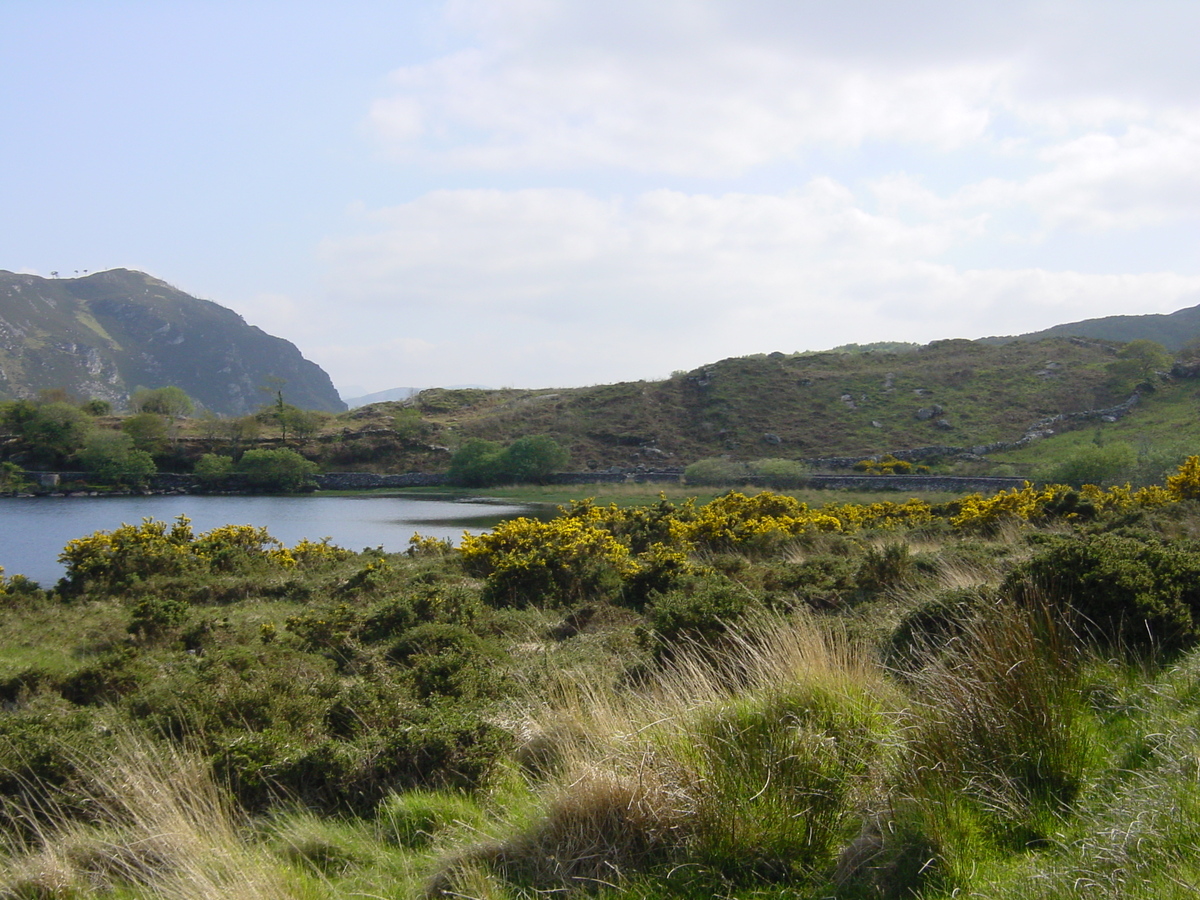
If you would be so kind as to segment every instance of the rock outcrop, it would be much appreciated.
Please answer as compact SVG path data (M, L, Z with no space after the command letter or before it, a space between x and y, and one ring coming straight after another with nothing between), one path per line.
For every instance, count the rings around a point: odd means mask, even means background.
M50 279L0 270L0 398L35 397L40 390L63 388L81 399L102 398L122 408L135 388L180 387L207 410L226 415L242 415L272 400L262 389L281 385L286 401L298 407L338 412L346 409L328 375L287 341L246 323L240 315L215 303L193 297L145 273L116 269L76 278Z

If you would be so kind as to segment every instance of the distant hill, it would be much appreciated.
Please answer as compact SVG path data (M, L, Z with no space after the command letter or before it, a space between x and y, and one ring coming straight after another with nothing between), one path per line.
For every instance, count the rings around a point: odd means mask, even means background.
M1096 318L1058 325L1041 331L1015 336L985 338L984 342L999 343L1014 341L1035 341L1050 337L1066 337L1075 336L1121 342L1143 339L1156 341L1171 351L1177 351L1187 343L1200 337L1200 305L1167 314L1125 315Z
M413 387L401 387L352 397L343 397L344 401L350 410L375 403L399 401L406 400L418 393L420 389Z
M0 398L32 397L44 389L63 388L82 398L103 398L121 408L136 387L178 386L206 408L219 414L240 415L256 409L272 399L260 389L282 381L285 400L299 407L336 412L346 409L326 372L304 357L293 344L246 323L240 315L211 301L195 298L149 275L123 268L70 279L49 279L0 270Z
M1033 423L1055 415L1109 407L1127 398L1111 392L1107 366L1115 358L1116 346L1049 339L1038 342L1016 341L1000 345L964 340L939 341L918 349L761 355L728 359L658 382L633 382L564 389L524 390L426 390L402 404L420 411L427 443L452 446L471 436L506 442L527 434L549 434L570 451L573 466L683 465L704 457L727 456L734 459L858 456L933 445L962 447L1020 438ZM400 404L384 403L349 413L358 425L387 430Z
M344 397L345 402L349 409L355 409L378 403L404 401L413 397L425 389L413 387L399 387L382 391L351 397ZM474 384L448 385L446 390L455 390L488 389L483 386Z

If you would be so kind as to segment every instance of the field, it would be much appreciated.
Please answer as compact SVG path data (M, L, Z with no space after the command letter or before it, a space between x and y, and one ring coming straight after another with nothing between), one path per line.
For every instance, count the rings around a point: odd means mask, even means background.
M455 548L417 538L407 554L355 553L309 541L288 549L249 526L195 534L187 522L145 523L78 539L64 550L69 576L49 594L14 577L0 596L0 817L4 832L2 897L533 897L548 893L610 897L1191 897L1200 874L1193 849L1200 832L1200 650L1200 460L1193 460L1163 486L1138 491L1033 487L989 497L809 505L780 494L732 494L703 504L667 499L623 507L577 502L549 521L516 520Z

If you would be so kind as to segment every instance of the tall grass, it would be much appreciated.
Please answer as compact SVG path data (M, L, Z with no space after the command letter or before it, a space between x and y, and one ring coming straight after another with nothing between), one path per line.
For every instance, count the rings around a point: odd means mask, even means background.
M544 801L540 816L448 860L434 887L439 891L455 891L455 871L477 873L481 864L520 886L542 889L618 884L641 871L731 884L753 879L786 880L832 867L837 851L859 828L859 811L871 789L870 776L889 730L888 699L895 696L868 655L856 651L843 636L810 617L763 619L732 633L726 652L718 657L698 647L680 654L648 686L617 691L592 682L562 681L553 702L530 711L530 743L538 744L538 773L554 772L540 788Z
M214 782L200 757L132 734L121 734L110 758L80 761L77 769L86 776L91 818L89 822L59 820L62 826L37 825L32 840L12 841L3 849L6 874L0 881L0 898L64 898L127 890L163 900L290 900L296 896L285 869L247 843L224 792ZM53 809L43 809L33 820L54 821Z
M1079 643L1048 606L1000 602L986 608L926 666L913 676L915 701L909 717L905 762L898 774L893 812L902 832L919 835L933 850L933 857L951 882L967 884L970 868L997 851L1019 851L1048 845L1074 810L1097 756L1095 721L1081 691L1081 651Z

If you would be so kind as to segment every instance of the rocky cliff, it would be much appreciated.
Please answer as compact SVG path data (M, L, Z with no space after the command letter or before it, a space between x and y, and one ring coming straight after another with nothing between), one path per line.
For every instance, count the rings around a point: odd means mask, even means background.
M204 407L219 414L240 415L253 410L272 400L262 389L282 382L285 400L301 408L335 411L346 409L326 372L304 357L294 345L246 323L240 315L215 303L190 296L145 273L116 269L76 278L48 279L0 270L0 398L30 397L45 389L64 388L80 398L103 398L121 407L137 387L179 386Z

